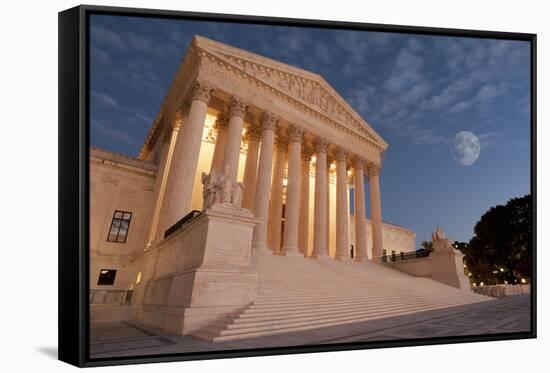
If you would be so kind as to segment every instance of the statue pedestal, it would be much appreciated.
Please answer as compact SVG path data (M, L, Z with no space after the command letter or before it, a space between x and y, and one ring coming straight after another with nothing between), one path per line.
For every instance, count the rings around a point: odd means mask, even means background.
M146 285L144 298L139 321L180 334L188 334L244 308L254 301L257 295L258 277L249 267L250 263L252 232L258 221L249 210L238 208L230 204L217 203L183 226L171 236L157 244L153 249L159 252L153 275Z
M453 248L450 240L445 239L434 242L434 250L428 258L430 270L430 277L435 280L457 288L470 290L470 284L469 280L464 273L463 260L463 254Z

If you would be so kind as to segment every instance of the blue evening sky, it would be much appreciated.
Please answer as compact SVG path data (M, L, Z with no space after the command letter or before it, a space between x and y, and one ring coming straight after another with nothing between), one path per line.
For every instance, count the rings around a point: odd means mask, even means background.
M157 113L193 35L197 34L311 71L321 74L390 145L386 153L381 178L383 220L414 229L417 233L417 246L429 237L436 226L441 226L452 240L470 240L475 224L487 208L530 192L530 51L528 42L373 32L223 23L95 15L91 19L91 145L137 157L147 131ZM471 166L461 166L451 157L450 148L456 133L469 130L481 140L480 158Z

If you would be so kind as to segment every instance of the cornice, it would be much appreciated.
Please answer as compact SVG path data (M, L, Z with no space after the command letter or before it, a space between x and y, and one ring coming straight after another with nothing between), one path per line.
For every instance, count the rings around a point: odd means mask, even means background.
M199 36L195 36L190 46L160 109L147 135L139 157L145 158L165 125L171 122L174 113L189 92L200 70L216 67L252 85L254 89L261 89L295 107L299 110L358 140L383 155L388 145L376 132L326 81L322 76L287 64Z
M200 56L208 58L211 62L243 77L266 89L271 93L278 93L285 96L295 104L315 115L342 127L341 130L346 130L364 137L382 152L388 145L364 120L326 81L322 76L262 56L201 37L196 37ZM319 91L316 95L312 95L315 90ZM309 85L308 91L303 89ZM292 86L293 82L298 84Z

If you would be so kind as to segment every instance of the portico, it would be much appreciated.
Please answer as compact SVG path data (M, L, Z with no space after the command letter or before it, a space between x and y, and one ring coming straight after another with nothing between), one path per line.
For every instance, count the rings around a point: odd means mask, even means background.
M203 209L195 195L202 193L201 186L197 179L203 171L215 170L226 173L243 184L243 207L252 211L260 223L253 229L252 250L269 250L276 255L299 255L311 258L349 259L350 241L356 241L355 258L358 262L367 258L365 199L365 182L369 182L372 230L372 260L378 260L383 251L382 212L379 180L383 155L388 146L384 141L321 76L229 46L196 36L142 148L140 158L146 160L160 157L160 177L156 179L153 208L153 217L146 245L163 238L164 232L193 209ZM355 237L350 239L349 188L354 188ZM204 145L205 134L210 137L214 149L206 152ZM163 137L171 141L160 141Z
M392 304L383 312L396 314L433 308L426 297L432 297L438 306L481 301L479 297L452 292L447 285L425 282L378 264L384 255L415 251L415 232L383 221L380 178L383 155L388 145L320 75L197 36L195 37L136 159L92 148L91 166L92 246L91 299L125 299L124 305L141 323L185 335L190 334L213 342L281 333L379 317L379 305ZM456 257L442 255L439 259L456 273ZM343 305L350 312L333 310L334 303ZM448 274L440 268L432 272L441 277Z

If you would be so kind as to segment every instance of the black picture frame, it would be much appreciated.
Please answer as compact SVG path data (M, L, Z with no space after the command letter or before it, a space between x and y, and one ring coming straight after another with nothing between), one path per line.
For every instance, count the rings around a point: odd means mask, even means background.
M58 100L59 110L59 264L59 360L81 367L194 360L317 352L427 345L536 338L537 325L536 320L537 299L536 246L536 124L537 102L536 76L537 38L536 34L377 24L252 16L145 9L81 5L61 12L58 19L59 33L59 96ZM89 358L89 308L88 304L89 272L88 242L89 230L89 162L89 41L88 22L91 14L184 19L309 27L335 28L417 34L429 34L529 41L531 48L531 192L533 200L533 275L531 281L531 332L483 335L462 337L428 338L409 340L314 345L310 346L240 350L96 359Z

